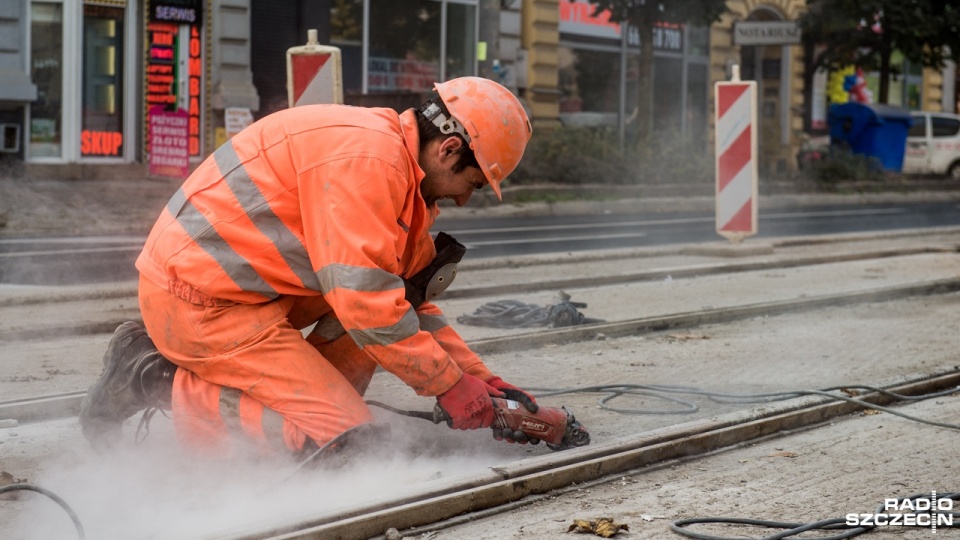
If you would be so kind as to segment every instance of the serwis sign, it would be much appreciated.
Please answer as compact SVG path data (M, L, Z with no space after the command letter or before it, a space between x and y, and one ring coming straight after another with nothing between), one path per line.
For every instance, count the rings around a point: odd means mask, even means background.
M158 0L151 2L150 17L151 21L160 22L165 22L179 24L189 24L200 25L202 18L202 0Z
M801 43L801 30L796 21L742 21L735 23L733 40L735 45L791 45Z

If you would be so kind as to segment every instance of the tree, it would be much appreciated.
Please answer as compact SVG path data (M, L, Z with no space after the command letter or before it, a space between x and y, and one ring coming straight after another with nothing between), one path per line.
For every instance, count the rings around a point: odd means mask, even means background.
M879 71L880 81L878 103L888 103L890 75L897 73L897 66L891 65L891 58L896 50L910 61L931 68L942 69L946 61L955 59L960 50L960 8L953 3L940 0L807 0L808 12L799 20L806 41L823 48L812 60L812 68L838 69L848 66L855 66L871 71Z
M587 0L594 6L593 17L605 11L609 12L611 22L626 23L638 30L640 39L640 52L638 92L638 142L643 143L649 137L652 120L653 104L652 80L653 66L653 33L657 23L689 24L703 26L708 26L717 21L726 10L726 0Z

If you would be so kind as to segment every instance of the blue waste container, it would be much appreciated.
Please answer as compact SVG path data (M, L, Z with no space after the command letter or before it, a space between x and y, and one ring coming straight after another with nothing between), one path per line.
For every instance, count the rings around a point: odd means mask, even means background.
M898 172L902 170L907 135L913 121L908 110L893 106L878 104L851 103L831 105L828 115L831 146L848 146L852 152L877 158L885 170Z

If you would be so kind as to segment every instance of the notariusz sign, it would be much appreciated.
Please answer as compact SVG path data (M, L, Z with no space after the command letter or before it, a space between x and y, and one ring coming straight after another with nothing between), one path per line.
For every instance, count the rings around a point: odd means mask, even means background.
M733 42L737 45L791 45L801 43L801 29L796 21L741 21L735 23L734 28Z

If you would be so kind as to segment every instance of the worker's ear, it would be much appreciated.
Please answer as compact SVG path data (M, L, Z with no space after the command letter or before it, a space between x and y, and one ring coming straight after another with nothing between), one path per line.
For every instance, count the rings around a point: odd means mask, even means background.
M454 157L462 151L463 147L463 142L458 136L450 136L443 140L439 148L439 157L443 160L450 157Z

